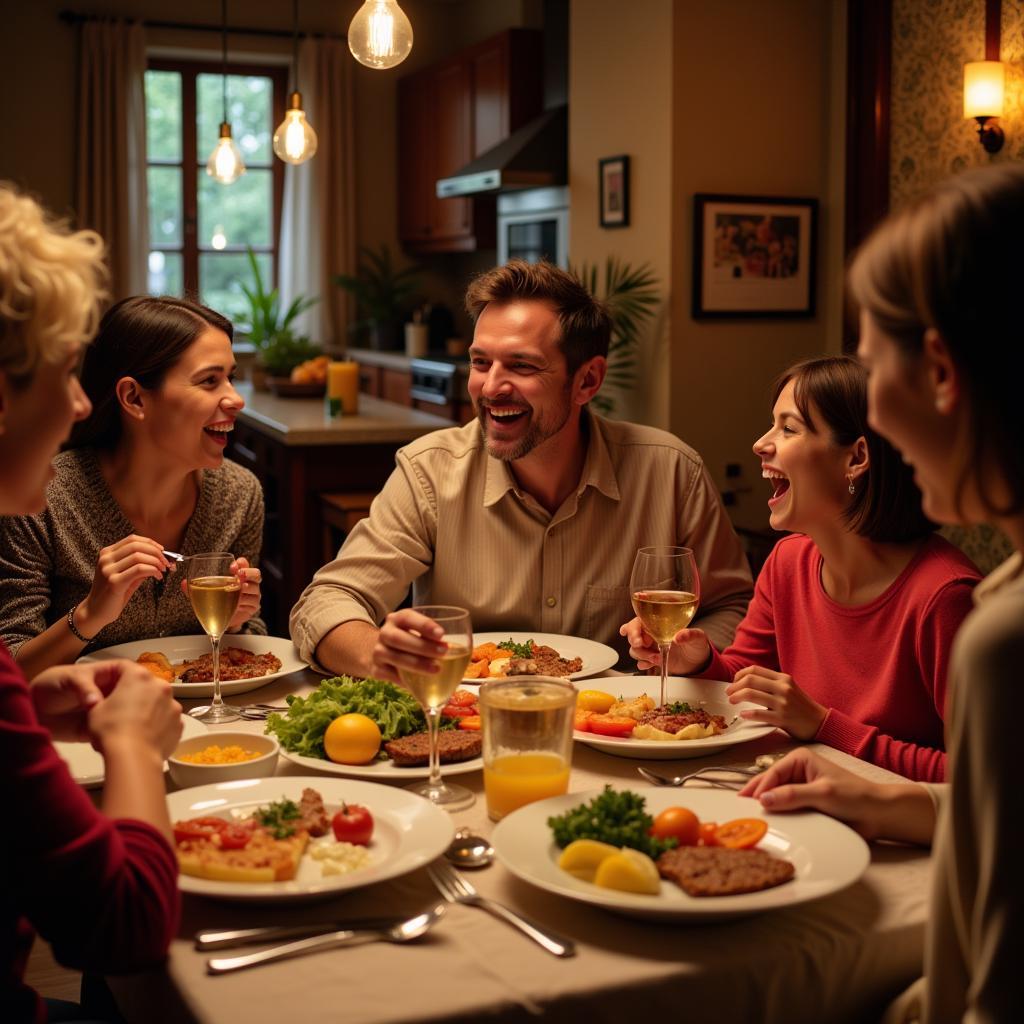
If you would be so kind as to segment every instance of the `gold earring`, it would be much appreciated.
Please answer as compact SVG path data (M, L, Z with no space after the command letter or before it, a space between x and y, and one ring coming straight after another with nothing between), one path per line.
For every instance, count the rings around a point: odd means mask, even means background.
M853 476L851 473L848 477L849 484L848 485L848 490L851 495L854 495L856 491L855 485L853 481Z

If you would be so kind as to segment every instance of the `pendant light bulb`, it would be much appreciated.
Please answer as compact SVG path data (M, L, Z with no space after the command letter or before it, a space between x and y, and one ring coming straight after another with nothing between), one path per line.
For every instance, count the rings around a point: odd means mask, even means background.
M307 120L302 105L302 98L300 92L296 91L290 95L288 109L283 120L274 132L272 145L274 153L283 161L295 165L304 163L315 155L318 143L317 134Z
M375 69L385 69L393 67L400 63L408 56L413 44L413 30L408 18L396 0L365 0L351 21L348 32L349 49L358 62Z
M237 180L246 170L242 155L231 134L231 125L226 121L221 123L219 140L207 163L207 173L223 184L230 184Z

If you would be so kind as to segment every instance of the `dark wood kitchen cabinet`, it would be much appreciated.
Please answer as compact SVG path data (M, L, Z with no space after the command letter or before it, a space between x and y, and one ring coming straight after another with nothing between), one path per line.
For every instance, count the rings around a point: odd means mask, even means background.
M497 242L494 196L437 198L436 181L455 173L541 112L543 104L541 33L531 29L511 29L398 81L399 233L404 247L413 252L454 252L493 248Z

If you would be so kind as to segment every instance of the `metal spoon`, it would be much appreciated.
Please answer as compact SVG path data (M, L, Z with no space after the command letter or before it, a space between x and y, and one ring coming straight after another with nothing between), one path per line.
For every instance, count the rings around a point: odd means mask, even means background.
M381 940L400 943L418 938L427 932L445 913L445 905L440 903L427 911L387 929L354 930L348 929L316 936L273 947L256 953L235 957L209 959L206 965L208 974L221 974L314 951Z
M445 857L459 868L480 868L488 866L494 858L494 850L489 841L482 837L474 834L469 829L460 828L456 832L451 844L445 852Z
M728 773L753 777L768 769L784 755L780 754L763 754L756 757L753 766L722 766L708 767L683 776L663 776L643 766L638 766L637 770L640 775L657 785L679 787L692 778L699 778L718 788L732 788L721 780L717 781L706 777L710 773Z

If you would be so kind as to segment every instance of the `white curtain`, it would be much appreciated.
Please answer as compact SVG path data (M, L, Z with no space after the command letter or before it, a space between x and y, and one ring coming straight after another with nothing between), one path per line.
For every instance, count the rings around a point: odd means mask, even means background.
M82 24L77 137L76 209L79 227L96 229L106 241L113 299L146 292L149 248L147 196L144 77L146 66L144 31L141 25L105 19Z
M298 82L308 120L318 135L318 151L313 158L300 166L286 165L281 231L279 285L285 306L299 294L321 299L297 321L298 330L321 344L328 353L340 353L347 345L346 325L350 318L348 295L331 282L334 274L353 270L356 254L354 126L353 114L352 59L341 40L305 38L299 47Z

